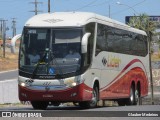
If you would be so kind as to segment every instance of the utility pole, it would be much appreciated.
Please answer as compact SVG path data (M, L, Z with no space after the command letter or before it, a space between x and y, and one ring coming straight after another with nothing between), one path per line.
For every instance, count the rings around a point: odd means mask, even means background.
M111 18L111 14L110 16L111 11L110 4L109 5L109 18Z
M50 0L48 0L48 13L50 13Z
M6 36L6 29L7 31L6 26L6 21L8 20L2 20L2 27L3 27L2 31L3 35L2 33L3 37L3 56L5 59L5 48Z
M38 2L38 0L33 1L35 2L29 2L35 5L35 10L29 12L35 12L35 16L36 14L37 16L38 12L43 12L39 10L38 9L38 4L42 4L42 2Z
M12 18L12 30L13 28L12 36L13 38L16 34L16 20L15 19L17 18Z
M4 20L0 19L0 37L2 38L3 27L2 24L3 26L2 21Z

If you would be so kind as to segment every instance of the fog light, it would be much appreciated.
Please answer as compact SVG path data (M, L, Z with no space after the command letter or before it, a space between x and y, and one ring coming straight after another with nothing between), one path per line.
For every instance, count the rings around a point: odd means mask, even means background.
M72 92L71 97L75 97L77 94L78 93L73 93Z
M21 83L21 86L24 87L27 85L25 83Z

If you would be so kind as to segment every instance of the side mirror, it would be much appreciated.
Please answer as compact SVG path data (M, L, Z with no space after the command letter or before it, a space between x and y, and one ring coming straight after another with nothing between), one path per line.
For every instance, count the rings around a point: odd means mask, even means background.
M88 38L90 37L91 33L85 33L83 37L82 37L81 50L82 53L86 53L87 52Z

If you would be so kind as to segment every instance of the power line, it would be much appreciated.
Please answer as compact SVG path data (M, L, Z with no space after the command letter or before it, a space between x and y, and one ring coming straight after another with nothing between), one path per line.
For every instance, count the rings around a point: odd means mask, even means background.
M126 8L128 9L124 9L117 12L112 13L112 15L115 15L125 11L131 8ZM130 7L134 8L134 7L139 5L140 4L141 4L147 0L142 0L144 1L139 2L136 4Z
M108 1L105 1L101 3L95 5L91 5L87 7L95 7L103 5L110 2L110 0L106 0Z
M95 0L91 2L86 5L75 10L73 11L75 11L88 7L97 1L98 0Z
M133 7L134 7L146 1L147 0L144 0L132 6Z
M21 0L7 0L9 1L6 0L4 1L0 1L1 2L17 2Z
M34 2L30 2L30 3L35 5L35 10L29 12L35 12L35 16L36 14L37 16L38 12L43 12L39 10L38 9L38 4L42 4L42 2L39 2L36 0Z

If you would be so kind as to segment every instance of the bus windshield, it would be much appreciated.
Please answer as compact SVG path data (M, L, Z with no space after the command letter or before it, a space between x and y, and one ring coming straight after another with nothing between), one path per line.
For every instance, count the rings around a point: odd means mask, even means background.
M36 71L36 75L58 75L70 73L74 73L79 71L81 66L81 44L82 30L80 29L57 29L37 28L24 28L22 36L20 52L20 64L19 66L21 71L31 74Z

